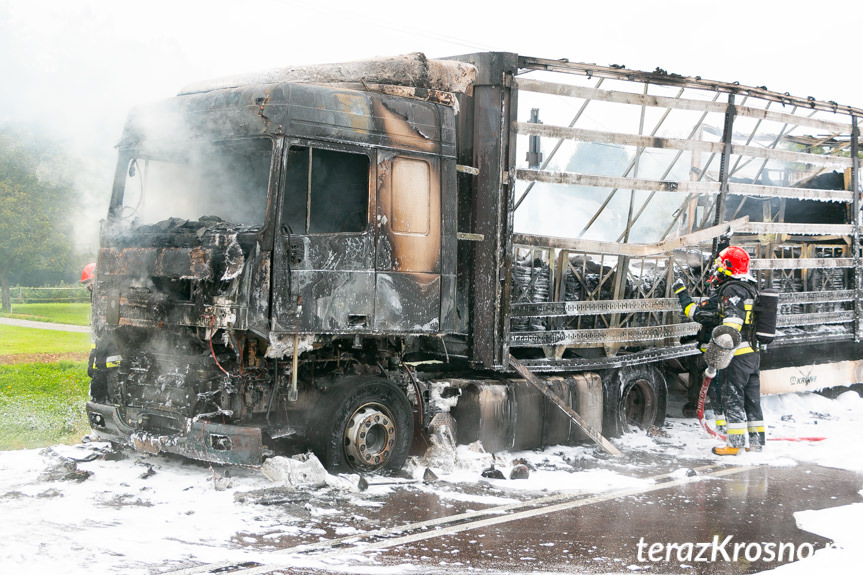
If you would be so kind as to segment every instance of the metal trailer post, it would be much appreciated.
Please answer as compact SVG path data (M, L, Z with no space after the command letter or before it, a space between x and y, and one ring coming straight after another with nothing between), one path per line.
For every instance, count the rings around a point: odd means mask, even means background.
M459 146L472 146L472 164L479 172L470 201L473 216L472 229L481 239L473 243L473 269L469 272L472 296L471 340L471 359L486 368L504 370L508 367L510 270L512 263L512 236L514 181L509 169L515 166L515 136L511 128L516 119L517 93L513 79L518 69L518 56L512 53L482 53L464 55L450 58L477 65L478 75L473 87L472 110L472 137L470 142L461 142Z
M860 342L863 337L861 333L861 313L863 313L863 277L863 270L861 270L861 253L860 230L861 221L860 212L861 207L860 196L861 191L858 180L859 176L859 139L860 135L857 116L852 116L851 151L851 188L853 200L853 236L854 281L855 291L854 322L855 342Z
M718 225L724 218L724 211L728 192L729 166L732 146L733 134L733 124L736 111L734 103L734 94L730 94L728 98L728 104L726 113L722 139L723 149L720 164L720 171L719 175L720 185L720 192L715 203L714 225ZM714 237L712 251L712 260L718 256L718 251L719 239Z
M538 169L542 161L541 142L539 136L534 135L529 137L529 149L527 153L526 159L529 169ZM529 122L536 124L543 124L539 119L539 108L532 108Z

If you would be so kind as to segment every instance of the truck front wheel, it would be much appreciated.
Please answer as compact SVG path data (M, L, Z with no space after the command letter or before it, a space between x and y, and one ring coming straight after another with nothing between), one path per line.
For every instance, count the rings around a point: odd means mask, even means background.
M604 413L603 430L606 435L615 436L638 429L647 429L653 426L661 426L664 422L666 409L667 389L665 378L659 370L652 366L641 365L622 368L613 372L604 379Z
M374 378L350 378L339 385L332 392L321 396L313 418L309 423L311 448L330 472L335 473L349 472L370 473L394 471L402 467L408 454L413 434L413 421L410 404L405 395L397 386L385 380Z

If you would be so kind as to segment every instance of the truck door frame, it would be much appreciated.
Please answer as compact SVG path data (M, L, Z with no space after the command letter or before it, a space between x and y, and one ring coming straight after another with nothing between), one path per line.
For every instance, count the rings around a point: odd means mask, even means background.
M375 150L358 146L337 145L311 140L290 138L284 144L274 249L271 330L276 334L295 333L360 333L369 331L374 321L375 259L375 230L371 216L376 213L376 194L372 193L377 171ZM359 157L367 160L365 175L365 219L360 230L355 217L348 231L340 231L336 225L314 232L315 201L314 190L325 188L325 179L342 177L346 172L361 173ZM285 217L286 203L300 197L289 193L292 182L300 182L304 176L307 181L304 218ZM324 210L343 207L331 193ZM309 163L304 167L297 163L303 155ZM315 164L323 156L329 156L325 163ZM303 219L300 231L292 228ZM359 205L359 194L355 194L355 204ZM346 182L337 180L336 187Z

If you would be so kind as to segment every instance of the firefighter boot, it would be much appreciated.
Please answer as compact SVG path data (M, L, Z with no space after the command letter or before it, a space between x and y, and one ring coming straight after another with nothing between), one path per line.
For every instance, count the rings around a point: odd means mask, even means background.
M727 422L727 442L726 446L718 447L714 447L712 451L717 455L736 455L744 448L745 444L746 422Z
M763 421L749 422L747 432L748 430L749 446L746 451L761 452L765 444L765 429Z
M763 447L757 433L749 433L749 446L745 448L747 452L761 452Z

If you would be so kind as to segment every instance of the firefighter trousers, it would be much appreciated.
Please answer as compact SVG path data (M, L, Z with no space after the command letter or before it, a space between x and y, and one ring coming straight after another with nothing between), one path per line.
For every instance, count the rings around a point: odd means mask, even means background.
M760 355L757 351L734 356L729 366L722 371L722 401L724 414L727 422L727 444L731 447L743 448L746 444L746 436L748 432L750 448L758 450L765 444L765 429L760 401Z

